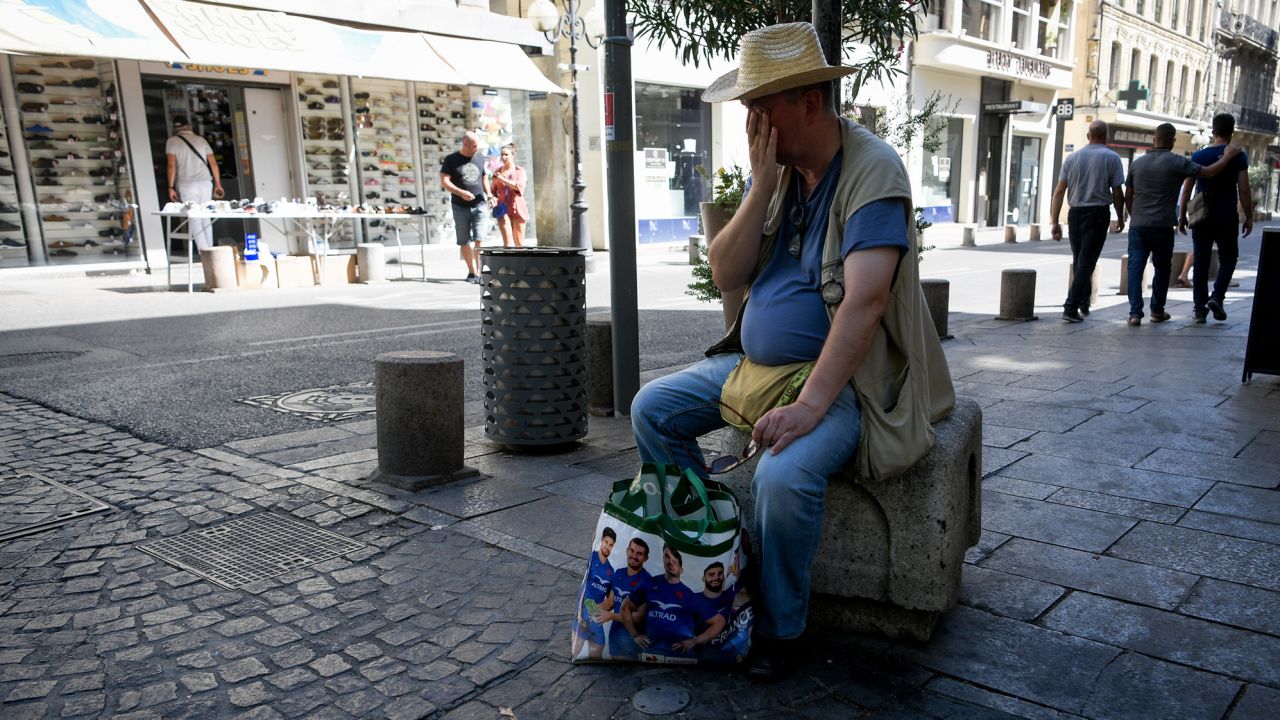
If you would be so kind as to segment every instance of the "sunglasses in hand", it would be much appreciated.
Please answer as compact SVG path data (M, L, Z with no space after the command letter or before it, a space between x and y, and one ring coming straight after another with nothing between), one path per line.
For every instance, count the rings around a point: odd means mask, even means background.
M736 453L724 453L714 458L709 465L704 465L703 469L710 475L717 475L727 473L749 462L758 452L761 446L749 436L746 442ZM737 410L719 400L713 400L717 405L733 414L754 433L754 424L749 421ZM684 447L688 452L688 445ZM684 441L680 440L681 444L684 445Z

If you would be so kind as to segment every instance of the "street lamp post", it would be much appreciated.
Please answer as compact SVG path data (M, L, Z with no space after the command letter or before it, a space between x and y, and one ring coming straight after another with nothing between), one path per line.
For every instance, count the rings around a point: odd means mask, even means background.
M584 16L580 14L581 0L564 0L566 12L562 17L551 0L536 0L529 8L528 17L536 29L542 32L552 45L561 37L569 40L572 104L572 143L574 170L572 186L574 194L571 210L571 247L584 250L588 272L593 268L594 262L587 217L588 205L586 201L581 152L580 108L578 83L577 42L580 38L595 50L603 36L603 17L598 4Z

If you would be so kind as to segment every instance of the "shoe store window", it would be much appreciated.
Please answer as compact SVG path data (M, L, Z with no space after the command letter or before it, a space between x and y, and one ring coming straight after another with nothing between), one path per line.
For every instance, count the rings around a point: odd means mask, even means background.
M42 255L53 265L137 259L141 254L135 214L132 176L121 146L122 129L112 60L55 56L13 56L11 63L25 150L31 167L38 230L24 234L27 241L38 237L43 243L43 253L18 245L23 227L14 210L26 199L16 197L12 182L2 183L3 202L0 265L37 263Z

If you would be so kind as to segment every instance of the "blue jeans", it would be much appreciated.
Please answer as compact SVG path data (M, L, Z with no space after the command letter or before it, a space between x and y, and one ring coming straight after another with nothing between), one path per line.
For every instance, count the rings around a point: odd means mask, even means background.
M1170 277L1174 244L1174 231L1173 227L1148 226L1134 227L1129 228L1128 261L1128 294L1130 306L1130 316L1143 316L1142 277L1149 256L1155 269L1152 282L1151 311L1153 315L1164 312Z
M1194 259L1192 281L1194 310L1201 313L1206 312L1206 304L1210 296L1208 288L1208 275L1213 245L1218 244L1219 268L1214 284L1212 296L1221 303L1229 287L1239 254L1239 225L1235 217L1226 222L1211 219L1192 229Z
M1110 220L1110 211L1108 206L1071 207L1068 212L1068 225L1069 241L1073 256L1074 278L1064 304L1064 310L1088 309L1092 293L1092 276L1105 242Z
M456 245L465 246L470 242L479 243L482 238L483 225L488 207L486 203L482 202L470 207L464 206L455 203L451 204L456 237Z
M817 551L825 505L826 479L854 455L860 436L860 414L852 388L846 385L818 425L779 453L763 449L751 483L756 505L754 536L759 551L758 632L773 639L791 639L803 634L807 617L812 563ZM725 380L742 355L730 353L710 357L685 370L653 381L642 387L632 403L632 423L641 461L669 463L694 470L706 478L704 458L695 438L725 426L717 403Z

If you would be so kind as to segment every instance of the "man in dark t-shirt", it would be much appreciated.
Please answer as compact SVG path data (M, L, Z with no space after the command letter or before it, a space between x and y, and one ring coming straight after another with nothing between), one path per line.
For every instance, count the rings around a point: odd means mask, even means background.
M478 136L469 130L463 136L461 150L446 156L442 163L440 171L441 187L452 195L451 204L457 244L460 248L460 254L469 269L466 281L479 284L479 278L476 272L481 238L485 215L495 202L489 190L489 182L483 167L483 161L478 152L479 144Z
M1224 321L1227 317L1223 304L1238 257L1239 237L1250 235L1253 224L1253 205L1247 171L1248 163L1247 155L1242 152L1234 158L1220 175L1212 179L1187 179L1182 188L1179 231L1185 234L1187 225L1187 208L1193 183L1198 194L1207 193L1208 218L1192 228L1194 261L1192 281L1195 323L1204 323L1209 312L1213 313L1215 320ZM1212 143L1193 154L1192 161L1202 166L1212 165L1225 154L1234 132L1235 121L1231 114L1224 113L1214 116L1212 123ZM1219 269L1211 296L1208 289L1208 273L1214 244L1218 247ZM1237 202L1243 212L1243 233L1241 230Z

